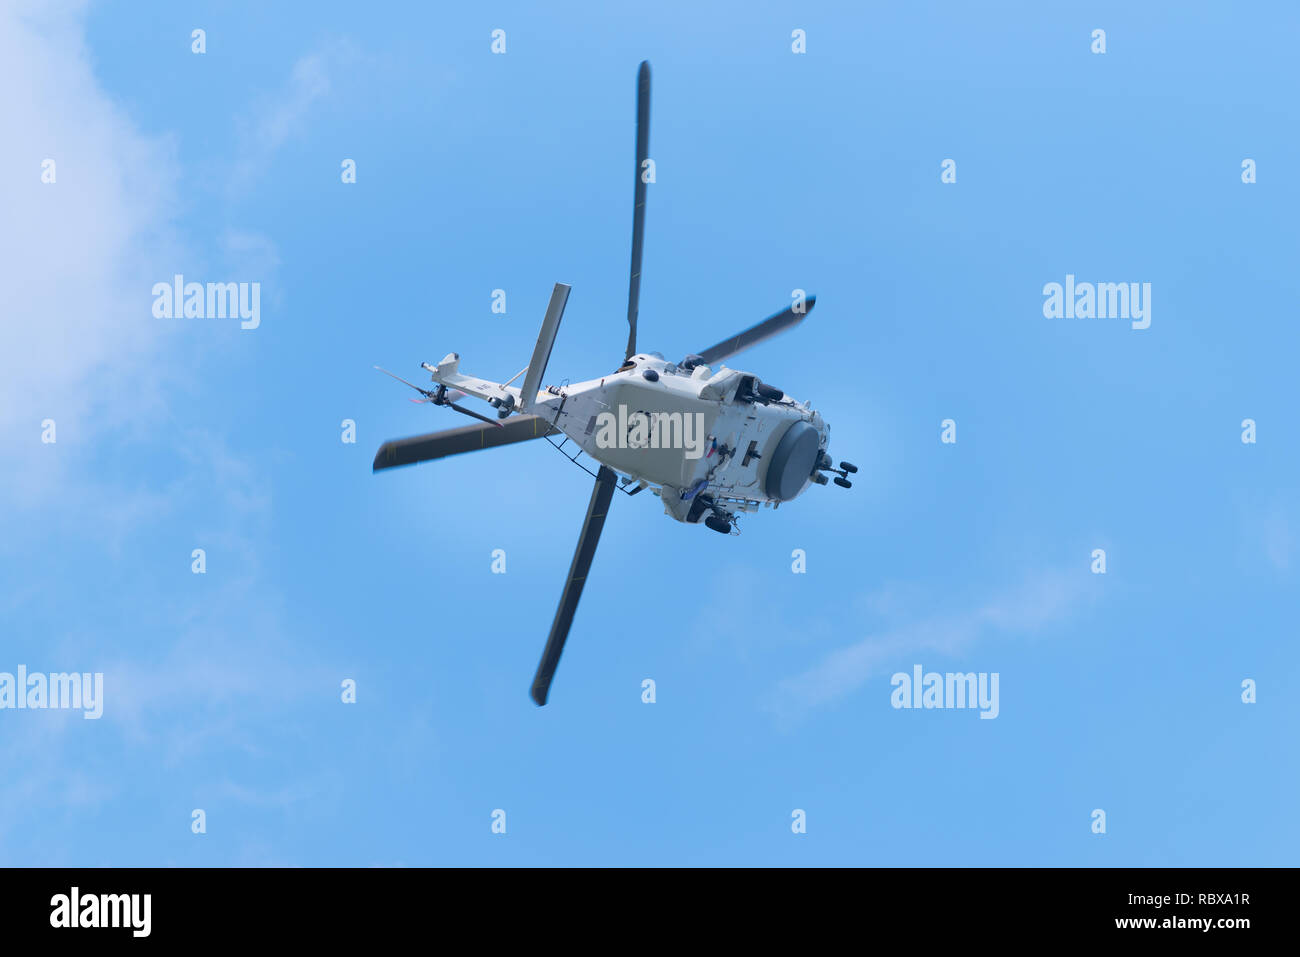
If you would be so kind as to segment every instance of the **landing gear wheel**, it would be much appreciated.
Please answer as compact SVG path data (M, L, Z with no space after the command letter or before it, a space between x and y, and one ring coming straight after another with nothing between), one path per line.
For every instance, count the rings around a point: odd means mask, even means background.
M841 469L851 474L859 472L857 467L851 463L842 461L841 461L840 466Z
M710 529L723 534L730 534L731 530L731 524L727 519L711 515L705 519L705 523Z
M841 476L836 476L834 479L835 484L839 486L847 489L852 487L852 483L847 479Z

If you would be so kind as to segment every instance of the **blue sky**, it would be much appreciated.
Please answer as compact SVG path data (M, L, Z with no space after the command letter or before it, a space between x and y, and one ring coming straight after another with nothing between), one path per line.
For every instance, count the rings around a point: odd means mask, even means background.
M1296 863L1300 459L1297 450L1296 11L1293 5L1159 4L656 5L650 14L610 4L312 4L17 4L0 14L6 128L1 432L7 453L0 489L0 670L104 672L104 716L0 709L0 863L99 865L1279 865ZM584 379L615 367L624 346L636 65L644 57L655 71L640 345L679 359L784 307L795 287L817 293L819 306L801 328L731 361L820 409L832 426L831 454L861 466L854 489L818 488L727 538L668 520L653 497L617 498L547 708L527 696L590 493L589 479L540 442L372 476L379 442L461 423L415 404L372 363L409 376L454 350L469 373L504 380L526 364L553 282L574 286L547 379ZM261 283L261 325L153 317L151 286L173 277ZM999 673L1000 714L891 708L892 673L925 670ZM1045 319L1044 284L1078 281L1151 283L1151 328L1115 319ZM206 549L207 573L191 574L192 549ZM790 52L793 29L807 31L807 54ZM491 574L492 550L505 549L507 574ZM206 811L207 834L191 833L192 809Z

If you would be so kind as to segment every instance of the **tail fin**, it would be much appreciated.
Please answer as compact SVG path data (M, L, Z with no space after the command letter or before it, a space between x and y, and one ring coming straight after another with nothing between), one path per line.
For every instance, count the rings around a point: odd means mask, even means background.
M520 412L529 412L541 386L543 376L545 372L571 287L563 283L556 283L544 318L535 349L521 388Z

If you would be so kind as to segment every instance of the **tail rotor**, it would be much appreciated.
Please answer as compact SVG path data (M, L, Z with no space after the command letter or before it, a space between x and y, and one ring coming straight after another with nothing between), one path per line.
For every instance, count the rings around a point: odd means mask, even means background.
M421 394L422 398L409 400L417 404L429 403L439 406L446 406L460 413L484 422L500 427L503 423L457 404L457 400L465 397L466 393L458 390L449 390L443 385L439 384L436 390L425 389L407 380L376 365L375 369L408 386Z

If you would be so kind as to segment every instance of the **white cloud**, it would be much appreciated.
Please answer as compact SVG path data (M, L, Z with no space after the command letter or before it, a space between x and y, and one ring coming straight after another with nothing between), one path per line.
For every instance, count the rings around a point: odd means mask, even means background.
M49 484L48 473L31 474L25 468L51 449L40 444L41 420L54 418L61 443L141 414L159 400L158 354L166 332L151 316L150 286L176 257L176 238L171 229L177 171L172 141L145 137L97 83L84 45L81 7L3 4L0 8L0 86L12 94L0 98L0 128L5 129L5 147L0 153L0 182L4 182L5 207L0 242L5 314L0 326L0 437L10 461L18 465L8 476L20 494L39 495ZM42 183L42 162L54 160L55 183Z
M162 420L169 398L186 388L182 372L166 359L179 326L154 318L152 285L179 272L198 277L205 267L183 243L178 229L180 169L173 137L148 137L97 81L85 43L83 5L0 4L0 84L15 95L0 97L0 126L5 132L5 148L0 151L0 181L5 184L0 236L0 271L5 305L0 330L0 439L12 464L0 491L25 504L50 500L86 467L80 456L98 438L141 422ZM245 124L235 180L246 180L301 128L330 87L327 65L350 58L349 47L337 45L298 59L284 88L253 107ZM281 261L269 236L228 228L213 251L228 267L266 282ZM55 447L41 445L41 422L53 418L59 440ZM42 162L54 160L55 183L42 183Z
M178 425L167 407L195 371L169 359L181 353L175 337L192 331L152 316L152 284L177 272L198 274L203 267L179 241L178 164L172 139L147 137L96 80L85 44L83 6L0 4L0 84L12 94L0 98L0 184L0 278L5 313L0 324L0 509L14 517L0 543L7 583L0 604L16 634L6 666L11 669L34 649L61 669L105 672L105 715L99 722L57 712L7 713L0 764L23 769L21 784L0 797L0 837L22 840L21 815L36 821L51 808L100 803L136 787L122 768L145 752L178 766L224 747L255 747L257 724L337 687L337 669L306 653L286 619L274 582L259 573L258 551L270 523L271 501L261 463L245 461L218 433ZM191 543L209 548L210 573L193 593L114 559L150 534L179 539L174 564L187 579ZM120 585L90 611L74 602L51 607L48 569L68 569L68 581L81 582L102 551L109 558L101 576ZM214 252L260 276L279 265L275 244L267 237L231 229ZM320 79L307 66L295 74L306 102L319 95ZM293 127L292 112L268 115L266 132L273 140ZM58 443L41 444L41 421L55 419ZM42 159L55 160L56 183L41 183Z

